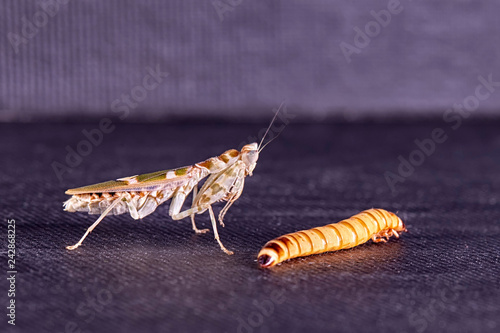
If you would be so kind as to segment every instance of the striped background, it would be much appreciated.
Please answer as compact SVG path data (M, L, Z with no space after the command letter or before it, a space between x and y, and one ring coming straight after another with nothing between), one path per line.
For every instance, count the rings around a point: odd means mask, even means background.
M289 107L306 118L321 120L331 115L350 120L366 115L381 117L389 115L442 115L446 108L474 93L478 76L491 74L500 81L500 1L420 1L400 0L403 11L399 14L348 64L338 46L342 42L353 44L354 27L364 27L372 18L369 11L386 9L389 1L302 1L232 1L231 10L219 16L212 0L154 1L123 1L62 0L51 17L43 8L48 1L5 0L0 4L0 121L18 121L53 120L78 117L100 117L111 113L112 102L142 83L147 66L158 66L171 74L158 88L150 92L131 112L127 120L146 120L163 119L173 116L213 116L238 118L269 117L270 109L286 99ZM500 91L481 104L478 113L494 115L499 111ZM26 43L13 48L12 35L24 36ZM41 26L35 31L25 28L36 21Z

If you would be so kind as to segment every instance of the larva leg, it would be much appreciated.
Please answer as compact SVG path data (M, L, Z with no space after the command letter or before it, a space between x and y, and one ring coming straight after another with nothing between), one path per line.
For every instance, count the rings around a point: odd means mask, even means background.
M397 233L397 231L393 229L385 229L372 236L372 240L377 243L380 242L384 242L384 243L388 241L390 237L394 236L397 238L399 238L399 233Z
M372 236L372 241L376 243L382 242L384 243L388 241L381 236L378 235L380 234L377 234Z
M87 236L102 220L117 204L121 201L122 197L118 197L112 204L108 206L108 207L94 223L87 230L81 239L75 244L71 246L67 246L66 249L71 250L73 250L79 247Z
M385 238L388 242L389 239L392 235L391 229L386 230L382 231L381 236Z
M226 249L220 240L217 229L217 222L211 206L208 206L208 208L212 224L213 230L214 230L215 238L219 244L221 248L226 254L231 255L233 254L233 252Z
M196 234L202 234L210 231L208 230L210 229L201 229L201 230L196 227L195 220L195 215L194 212L191 216L192 227ZM198 190L197 185L195 185L193 189L193 198L192 203L194 207L195 200Z

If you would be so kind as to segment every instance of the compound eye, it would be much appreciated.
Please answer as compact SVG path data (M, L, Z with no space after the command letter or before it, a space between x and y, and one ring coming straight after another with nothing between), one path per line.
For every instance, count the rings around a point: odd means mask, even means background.
M258 157L258 152L256 150L252 150L252 151L247 152L247 160L251 163L255 163L257 161Z

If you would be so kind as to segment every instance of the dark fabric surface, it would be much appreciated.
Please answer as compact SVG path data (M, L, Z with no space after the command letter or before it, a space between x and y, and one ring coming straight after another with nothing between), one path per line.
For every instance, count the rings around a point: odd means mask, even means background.
M243 194L226 216L226 227L218 229L224 244L236 253L230 257L220 250L212 234L193 235L189 220L171 221L166 204L140 222L125 215L107 217L75 252L68 252L64 247L77 241L96 218L87 214L62 212L66 188L194 163L234 147L260 130L260 125L208 124L157 124L141 125L121 124L76 167L59 181L51 168L51 162L64 160L66 144L73 147L83 138L81 130L93 128L96 124L47 124L1 125L0 187L2 228L1 238L2 268L6 260L6 218L15 218L17 229L17 327L8 327L4 313L0 325L2 332L305 332L497 332L500 328L500 231L499 122L465 125L455 132L447 132L450 138L392 193L384 177L384 172L397 170L399 155L407 156L415 148L414 139L424 139L439 123L405 124L311 125L291 124L282 135L263 151L253 177L247 178ZM269 270L260 270L255 261L257 252L266 241L285 233L338 221L373 206L396 212L405 221L410 232L386 244L367 243L354 249L293 260ZM4 277L0 285L0 303L5 312L7 284ZM197 218L199 226L209 227L208 215Z
M464 1L449 0L431 1L390 0L326 1L281 0L277 1L219 0L145 1L121 0L98 1L45 0L31 1L3 0L0 14L0 120L33 120L58 116L79 116L82 111L98 117L113 110L113 102L142 84L148 68L158 66L170 75L141 101L128 119L165 118L174 115L201 115L210 114L252 117L261 115L284 98L300 113L317 118L333 115L350 119L366 114L384 116L395 111L405 115L426 114L441 115L444 109L474 93L478 76L493 75L495 81L500 81L499 2L488 0ZM367 43L354 29L367 32L366 25L377 24L371 12L386 11L390 3L399 3L399 11ZM498 109L500 99L496 96L480 103L479 111L493 115ZM340 47L342 42L356 48L348 63ZM217 9L225 5L226 9L219 16Z

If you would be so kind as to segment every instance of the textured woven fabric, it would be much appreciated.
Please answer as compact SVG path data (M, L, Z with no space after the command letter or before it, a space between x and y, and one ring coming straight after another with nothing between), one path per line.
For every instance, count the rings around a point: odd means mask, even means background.
M261 116L285 98L299 113L319 119L331 115L349 120L367 114L375 118L393 114L410 116L426 114L441 115L444 109L474 93L478 76L493 75L495 81L500 81L499 2L490 0L462 1L451 0L431 1L390 0L326 1L280 0L274 1L222 0L143 1L123 0L47 0L31 1L3 0L0 14L0 119L31 120L56 116L79 117L83 109L87 115L101 116L121 107L113 103L124 94L136 94L138 102L128 120L166 118L175 115L253 117ZM140 91L148 67L157 67L170 74L155 90ZM500 98L495 96L479 104L479 112L493 114L498 110ZM400 4L390 17L381 17L391 3ZM376 17L383 22L378 29Z
M500 211L499 207L500 179L498 172L500 141L497 123L470 124L448 134L449 138L392 192L384 176L385 171L397 173L400 155L407 159L415 147L414 139L426 139L438 124L290 125L283 134L263 151L253 177L247 178L242 196L227 213L225 228L219 227L221 239L235 254L229 257L220 250L212 234L194 235L188 220L171 221L166 204L143 220L136 221L125 215L107 217L75 252L66 251L64 247L75 243L96 218L82 213L67 213L62 210L65 189L136 174L192 164L234 147L260 130L260 125L210 124L116 124L115 132L104 135L103 142L59 180L51 167L53 161L64 163L67 145L74 148L84 139L81 130L94 128L95 124L48 124L0 125L1 141L0 177L1 219L16 219L17 247L17 326L7 326L5 315L0 323L1 332L342 332L498 332L500 325ZM406 223L410 233L384 244L368 243L353 249L293 260L269 270L257 268L256 254L265 242L281 234L338 221L372 206L396 212ZM5 312L7 284L3 278L0 287L0 303ZM3 268L6 250L6 229L4 225L0 241ZM197 216L198 227L210 227L208 215Z

